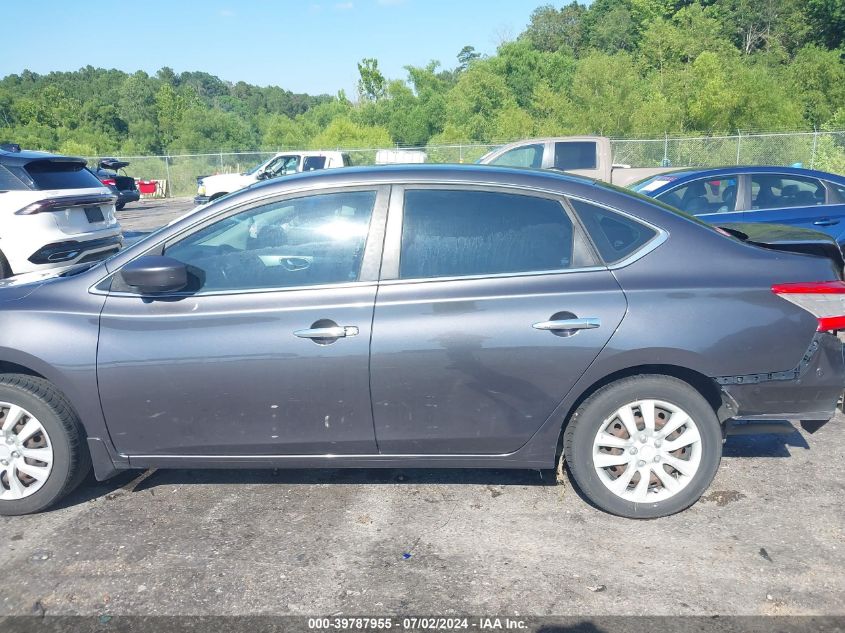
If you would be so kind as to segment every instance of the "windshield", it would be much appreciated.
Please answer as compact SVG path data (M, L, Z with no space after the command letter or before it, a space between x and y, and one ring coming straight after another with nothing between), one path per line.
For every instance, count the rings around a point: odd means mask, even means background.
M251 175L257 172L264 167L271 161L269 160L261 163L248 170L248 171L244 172L244 175Z

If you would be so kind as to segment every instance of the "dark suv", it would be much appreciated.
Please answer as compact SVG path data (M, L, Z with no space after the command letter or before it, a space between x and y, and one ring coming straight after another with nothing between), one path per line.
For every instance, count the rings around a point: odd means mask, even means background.
M140 198L140 193L138 189L134 178L127 175L124 170L130 163L112 158L104 158L99 161L98 168L95 173L101 182L112 190L117 195L116 210L122 210L128 202L137 202Z
M583 493L600 508L639 519L670 514L693 504L710 484L720 463L723 437L736 419L830 419L845 382L845 362L836 331L845 328L845 291L839 259L782 251L783 235L769 249L696 220L648 198L578 178L545 172L478 166L410 166L327 170L266 181L211 203L101 263L79 267L51 280L0 285L0 513L13 514L42 510L77 484L92 464L100 480L128 468L201 467L465 467L551 469L563 458Z

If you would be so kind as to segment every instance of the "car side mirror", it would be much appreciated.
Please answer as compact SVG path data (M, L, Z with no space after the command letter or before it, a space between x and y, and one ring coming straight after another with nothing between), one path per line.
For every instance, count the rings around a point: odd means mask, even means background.
M125 284L143 294L153 294L180 290L188 286L188 279L187 266L178 260L164 256L144 256L129 263L121 269L119 274Z

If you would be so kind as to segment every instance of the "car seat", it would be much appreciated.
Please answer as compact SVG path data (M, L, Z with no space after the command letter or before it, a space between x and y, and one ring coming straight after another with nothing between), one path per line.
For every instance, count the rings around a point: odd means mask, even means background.
M699 214L707 212L709 209L709 204L706 197L700 196L689 199L686 203L684 211L694 214Z

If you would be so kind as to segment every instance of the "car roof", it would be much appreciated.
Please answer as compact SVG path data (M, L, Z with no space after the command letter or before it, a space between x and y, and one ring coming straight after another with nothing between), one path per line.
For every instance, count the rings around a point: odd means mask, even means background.
M442 183L501 184L522 185L539 188L545 185L553 189L561 183L566 183L600 187L609 190L614 188L592 179L555 171L473 164L398 164L394 165L363 166L311 171L259 182L251 185L243 190L255 191L261 189L286 189L301 184L341 185L356 183L418 183L433 182Z
M664 172L653 177L657 179L668 176L672 177L671 184L676 185L683 181L705 177L725 175L737 175L759 173L765 173L786 175L805 176L826 180L833 180L845 183L845 178L836 174L803 168L767 165L763 166L755 166L745 165L743 166L726 166L715 168L698 169L694 168L687 168Z
M273 157L294 155L309 156L322 156L334 154L342 154L342 150L290 150L276 153Z
M34 160L49 159L59 159L87 164L86 160L80 157L66 156L41 151L27 150L15 151L13 152L0 149L0 164L16 166L22 166Z

